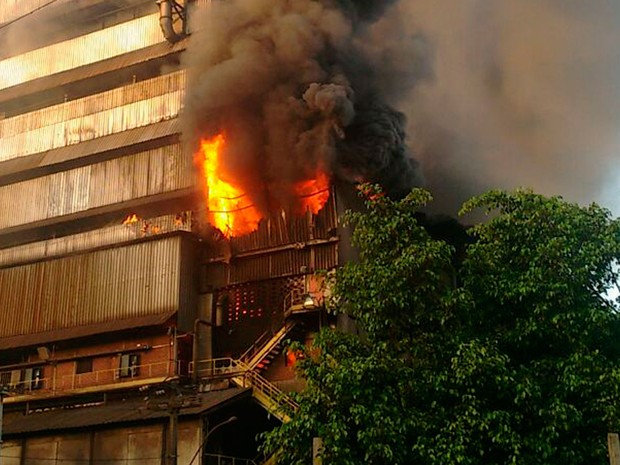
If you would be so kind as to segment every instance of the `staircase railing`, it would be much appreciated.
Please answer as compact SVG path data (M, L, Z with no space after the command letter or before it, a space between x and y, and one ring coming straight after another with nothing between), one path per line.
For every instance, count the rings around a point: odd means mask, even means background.
M223 358L218 358L193 361L189 363L189 374L191 378L195 374L200 378L206 378L210 379L219 378L230 378L244 374L248 367L244 365L240 366L236 360L229 357L221 357Z
M254 370L260 362L276 347L291 330L296 325L297 321L287 321L270 339L261 341L263 342L253 344L240 358L240 360L248 365Z
M283 391L242 362L236 361L239 368L245 368L242 376L232 377L234 383L242 387L252 387L252 393L256 400L272 414L284 422L290 421L289 413L298 410L298 404L294 401Z
M255 461L251 459L240 458L229 456L222 455L218 454L212 454L208 453L203 455L206 459L206 465L256 465Z
M262 333L254 342L244 353L240 355L239 359L247 363L272 337L272 333L269 330Z
M283 422L290 421L289 413L294 413L300 406L283 391L259 374L244 362L230 358L215 358L190 363L189 368L190 376L197 370L198 377L207 378L230 378L238 387L252 387L252 396L270 413ZM277 452L265 460L261 465L275 465L277 458Z
M198 377L216 379L229 378L237 385L241 387L252 387L252 393L256 400L272 414L282 421L289 421L288 412L293 412L298 408L298 404L291 399L287 394L255 371L248 365L238 360L230 358L218 358L214 359L203 360L190 364L190 375L196 370Z

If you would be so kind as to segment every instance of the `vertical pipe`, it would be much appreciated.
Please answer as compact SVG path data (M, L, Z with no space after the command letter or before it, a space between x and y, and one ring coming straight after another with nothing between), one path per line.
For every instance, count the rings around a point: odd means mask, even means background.
M179 411L176 405L170 410L169 419L169 444L168 465L177 465L177 456L178 434L178 413ZM171 395L175 395L172 392Z
M199 325L202 324L210 327L213 324L210 322L199 318L194 321L194 329L192 354L193 366L193 381L197 383L198 377L198 367L197 367L199 360L199 350L200 346L199 341Z
M0 387L0 465L1 465L2 461L2 436L3 416L3 402L5 395L9 393L1 386ZM23 450L22 453L23 455Z
M4 391L0 391L0 465L1 465L2 461L2 434L3 414L3 405Z

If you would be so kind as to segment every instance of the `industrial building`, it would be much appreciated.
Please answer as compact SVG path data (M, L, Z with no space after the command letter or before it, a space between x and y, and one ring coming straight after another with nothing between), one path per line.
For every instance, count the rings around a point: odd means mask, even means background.
M227 238L209 224L203 183L185 144L180 121L187 81L180 57L188 45L186 18L190 6L162 0L0 0L0 113L0 385L3 389L2 465L99 464L258 464L270 459L258 456L256 435L286 419L286 408L296 407L283 392L300 385L292 370L293 358L283 348L284 339L309 340L324 321L321 284L313 272L333 269L339 262L336 196L333 191L320 212L264 217L253 233Z

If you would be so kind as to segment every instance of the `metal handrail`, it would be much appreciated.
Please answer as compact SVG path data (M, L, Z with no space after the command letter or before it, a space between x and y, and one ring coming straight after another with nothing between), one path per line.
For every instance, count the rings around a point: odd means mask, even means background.
M270 339L262 343L250 357L246 359L241 356L240 361L247 364L251 369L255 369L260 362L277 346L292 329L296 325L296 321L287 321L278 331L272 334Z
M250 385L255 389L266 396L279 407L287 407L292 411L296 411L299 406L296 402L291 399L287 394L272 383L242 362L236 361L238 367L245 369L244 381L249 378Z
M255 371L249 365L239 360L225 357L197 361L195 366L194 362L190 363L190 374L194 374L194 370L198 370L198 376L205 378L230 378L238 385L242 387L251 387L254 394L263 395L272 405L265 405L269 408L274 410L274 414L280 413L286 418L288 414L281 412L287 408L291 411L296 411L299 405L291 399L286 393Z
M177 362L176 371L172 360L138 365L128 368L129 376L120 376L121 368L114 368L103 370L99 370L76 374L65 375L60 378L60 386L56 386L59 390L68 389L73 389L97 385L101 383L101 381L118 382L132 381L138 378L147 378L155 376L169 376L177 373L181 362Z
M144 379L156 376L170 376L178 374L182 362L176 361L176 369L173 361L162 361L148 364L136 365L130 368L130 376L120 377L120 368L114 368L102 370L91 371L79 374L75 373L59 376L51 376L43 378L38 378L7 384L7 388L12 392L21 393L29 393L40 392L45 393L76 389L111 383L130 381L137 379Z
M220 358L204 359L189 363L189 373L191 377L196 373L201 377L207 378L212 377L231 377L238 376L244 373L247 368L243 367L240 367L238 361L229 357L222 357Z
M240 458L217 454L213 454L207 453L203 456L207 458L206 463L208 465L214 464L215 465L257 465L255 461L251 459ZM217 459L217 463L211 460L208 459Z
M243 361L247 363L257 352L259 352L262 347L272 336L273 332L269 330L262 333L246 351L240 355L239 360Z

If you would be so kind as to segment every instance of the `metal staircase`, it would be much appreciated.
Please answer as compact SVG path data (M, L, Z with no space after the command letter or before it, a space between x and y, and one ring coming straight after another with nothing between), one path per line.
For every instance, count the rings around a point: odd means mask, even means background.
M274 351L278 350L284 338L298 323L294 320L288 320L276 333L272 335L268 332L263 333L249 349L245 353L240 356L240 361L244 363L254 370L261 370L267 367L274 357Z
M298 323L296 319L290 318L296 315L312 313L318 310L317 300L314 295L306 293L291 293L287 298L284 304L285 323L276 333L264 332L239 359L223 358L198 361L190 363L190 375L195 373L198 378L215 379L227 378L240 387L250 387L255 400L271 414L284 423L290 421L291 416L298 408L298 404L283 391L259 374L259 371L266 368L281 349L282 342ZM264 461L261 465L275 465L277 461L277 452Z
M298 406L288 395L258 373L249 366L240 361L235 361L239 371L240 375L232 377L232 381L237 385L241 387L251 387L253 397L270 413L283 422L288 422L290 418L289 414L297 410Z

